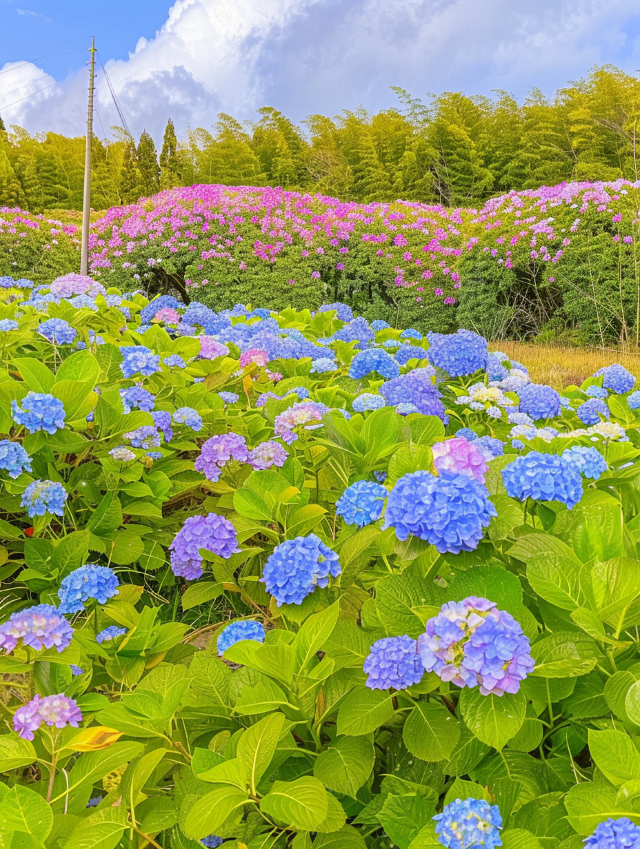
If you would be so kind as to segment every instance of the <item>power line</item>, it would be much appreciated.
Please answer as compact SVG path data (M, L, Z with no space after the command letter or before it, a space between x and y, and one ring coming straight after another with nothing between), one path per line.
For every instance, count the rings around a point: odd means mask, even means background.
M23 61L22 63L11 68L0 71L0 75L16 70L23 66L43 59L69 55L75 55L80 53L84 53L86 51L72 51L70 52L61 53L57 54L49 54Z
M55 80L46 86L31 93L22 98L11 103L0 106L0 111L10 107L11 106L21 102L28 99L33 96L57 84L59 81Z
M108 74L103 64L99 53L96 51L98 58L113 100L115 106L123 126L129 136L131 136L126 120L118 101L112 84Z

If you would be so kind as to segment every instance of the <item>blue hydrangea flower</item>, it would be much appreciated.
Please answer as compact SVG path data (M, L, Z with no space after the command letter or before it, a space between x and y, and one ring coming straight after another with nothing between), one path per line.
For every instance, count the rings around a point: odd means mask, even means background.
M147 347L140 345L132 346L121 346L120 350L123 356L123 360L120 366L122 372L125 378L129 378L136 374L140 373L144 376L149 376L161 370L160 367L160 356L156 355Z
M469 375L486 367L488 353L486 340L472 331L464 330L459 330L454 334L442 334L429 332L427 336L429 343L429 360L432 365L445 371L452 377Z
M405 635L404 636L383 638L375 642L371 647L370 653L364 662L363 669L368 676L366 684L368 688L384 690L390 688L402 690L420 682L425 671L417 651L416 641Z
M590 385L585 391L586 395L593 398L606 399L609 395L608 390L603 387L596 385Z
M340 320L346 322L351 322L353 319L353 313L351 307L340 302L335 302L337 303L325 304L320 307L318 311L321 312L325 312L336 311L337 317Z
M527 413L512 410L508 412L508 422L517 426L528 426L533 425L533 419Z
M332 372L336 370L338 366L333 359L326 357L322 357L312 361L311 373L321 374L322 373Z
M269 318L271 314L271 310L266 308L255 308L250 315L255 316L263 320Z
M176 309L181 306L177 298L167 295L162 295L152 300L149 304L139 312L141 324L147 324L152 321L160 310L168 308L172 309Z
M420 411L416 405L412 403L404 402L396 405L396 414L406 416L415 413L419 413Z
M334 334L333 339L349 343L356 342L356 348L362 348L366 346L375 339L375 334L364 317L358 317L346 324Z
M117 462L121 462L121 463L134 461L136 457L135 453L125 446L116 446L107 453Z
M381 517L388 491L381 485L368 481L359 481L346 488L336 503L336 512L345 520L346 524L363 527L376 521Z
M122 401L125 414L129 414L133 408L148 412L153 411L155 404L155 396L147 390L140 386L135 386L120 391L120 396Z
M486 370L490 381L501 381L509 377L509 369L504 366L501 360L497 357L495 353L490 353L487 358Z
M388 474L386 471L374 471L373 474L375 478L379 483L383 483L386 481Z
M303 387L296 387L291 389L290 389L285 393L285 397L289 395L294 394L301 400L307 400L310 396L310 391Z
M562 452L561 457L575 467L584 477L597 481L608 468L607 462L597 449L594 447L574 446Z
M583 487L580 473L575 466L558 455L544 454L537 452L532 452L524 456L520 456L502 470L502 479L508 495L523 502L528 498L545 501L559 501L571 509L582 499Z
M411 328L406 328L408 329L404 329L400 335L400 338L409 338L417 340L421 340L423 338L421 333L415 329Z
M640 391L634 391L628 396L627 401L630 409L635 410L640 408Z
M352 405L354 412L362 412L379 409L385 406L385 399L380 395L369 393L362 393L353 400Z
M430 367L417 369L386 382L379 389L380 394L385 398L387 405L396 407L402 404L412 404L421 414L438 416L446 424L448 420L439 390L432 382L433 369Z
M84 605L87 601L94 600L103 605L118 592L119 581L112 569L94 564L88 564L75 570L63 579L58 594L60 601L59 609L62 614L69 614L84 611Z
M602 368L595 372L594 376L603 376L603 387L612 391L617 394L624 394L631 391L635 385L636 379L627 369L617 363L612 365Z
M338 555L326 546L317 535L311 534L305 537L299 537L293 540L287 540L276 547L266 562L261 580L265 585L267 592L275 598L278 606L285 604L301 604L305 597L314 591L316 586L327 587L329 576L336 577L341 573Z
M224 839L215 835L211 834L206 837L201 839L200 843L208 849L217 849L224 841Z
M358 352L353 359L350 366L349 376L354 379L359 380L374 372L387 379L397 378L400 373L400 368L397 362L387 352L380 348L373 348Z
M492 806L484 799L469 798L464 800L457 799L446 806L442 813L432 817L437 822L436 831L439 842L448 849L491 849L502 844L499 831L502 826L502 818L498 806Z
M2 319L0 322L0 332L9 332L7 331L17 330L19 326L17 321L10 319Z
M171 414L167 411L152 411L151 415L154 421L155 427L162 432L165 442L170 442L173 436L173 432L171 426Z
M470 442L476 441L479 437L472 429L467 427L463 427L458 430L455 434L456 437L463 438Z
M70 663L69 667L71 671L73 676L76 677L81 675L84 674L84 670L76 665Z
M466 475L443 472L437 477L425 470L404 475L397 482L388 498L383 529L393 527L399 540L405 540L410 534L435 545L440 553L475 550L483 536L483 530L497 512L490 500L488 491L484 485Z
M385 320L376 319L371 322L371 326L374 331L377 332L381 330L390 328L390 326Z
M239 395L235 393L224 391L218 392L218 394L225 404L232 404L236 403L239 399Z
M11 405L13 421L17 424L24 426L31 434L41 430L53 435L59 429L65 429L65 412L63 402L48 393L41 393L29 392L22 402L22 408L15 399Z
M600 823L592 834L584 840L586 849L640 849L640 827L626 817L610 818Z
M47 513L54 515L63 516L67 493L61 483L44 480L36 480L27 486L22 495L21 504L27 511L29 517L43 516Z
M141 426L135 430L124 434L124 438L129 440L134 448L141 448L147 450L154 447L159 447L161 443L160 435L157 429L153 426Z
M18 477L24 471L32 472L30 456L19 442L14 442L6 439L0 440L0 468L8 471L10 477L14 479Z
M182 357L176 354L172 354L164 358L163 363L170 368L175 367L182 369L186 368L186 364Z
M113 626L109 626L96 635L96 642L100 644L117 638L127 633L127 629L123 627Z
M416 359L420 360L428 358L428 350L422 347L406 344L400 347L395 353L395 359L398 364L402 366L406 365L411 359Z
M541 384L529 383L518 390L520 412L528 414L533 420L537 420L554 417L560 414L561 409L559 393L551 387Z
M203 426L203 421L201 416L195 409L188 407L182 407L177 409L173 415L173 421L178 424L184 424L191 429L196 432L201 430Z
M64 320L56 318L52 318L40 324L38 328L38 333L52 343L60 345L67 344L72 344L75 340L78 332Z
M260 622L250 620L233 622L220 632L217 638L217 647L219 656L223 655L225 651L237 642L243 640L252 640L260 642L264 642L265 636L265 631L264 626Z
M603 419L609 420L610 416L610 411L605 401L597 398L591 398L577 407L576 414L583 424L588 426L596 424Z
M504 454L504 443L500 440L486 435L474 440L474 445L478 449L485 459L488 462L493 459ZM460 436L460 431L456 435Z
M391 349L392 348L398 348L402 347L402 343L397 339L388 339L383 342L382 345L385 348Z

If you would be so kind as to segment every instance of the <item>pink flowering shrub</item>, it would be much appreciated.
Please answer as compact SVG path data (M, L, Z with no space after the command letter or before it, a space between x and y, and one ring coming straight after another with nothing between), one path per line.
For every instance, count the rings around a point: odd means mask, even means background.
M0 207L0 277L10 276L16 279L25 278L37 284L50 284L53 279L61 275L79 270L80 262L80 237L79 229L76 225L49 218L41 214L36 215L17 208Z

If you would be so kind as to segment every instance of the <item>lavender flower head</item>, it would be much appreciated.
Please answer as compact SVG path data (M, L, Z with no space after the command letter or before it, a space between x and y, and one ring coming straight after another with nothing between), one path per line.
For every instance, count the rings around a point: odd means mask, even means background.
M229 461L234 460L245 463L249 461L249 450L247 446L245 437L234 433L215 435L202 444L200 456L195 460L195 469L203 473L208 480L215 482L219 480L221 471Z
M217 643L218 655L222 656L226 650L236 643L242 640L252 640L263 643L265 638L265 630L263 625L259 622L251 620L239 621L231 623L220 632L217 638Z
M73 630L69 624L53 605L41 604L24 610L13 613L8 620L0 625L0 647L10 654L21 639L23 644L38 651L55 647L60 653L71 644Z
M63 694L42 697L37 694L28 704L21 707L15 712L13 719L14 729L21 738L28 740L34 740L34 733L43 722L48 726L60 729L68 726L77 727L83 718L76 702Z
M329 576L336 577L342 572L337 554L327 547L316 534L311 534L307 536L285 541L276 547L266 562L261 580L265 585L266 591L275 598L278 606L285 604L301 604L305 597L314 591L316 586L327 587Z
M225 345L209 336L199 336L201 337L196 337L200 343L200 350L197 359L205 359L212 360L229 354L229 348Z
M29 392L22 402L21 408L16 400L12 401L11 407L13 420L16 424L24 426L31 434L41 430L53 435L59 429L65 429L65 412L63 402L49 393L41 393Z
M126 462L130 462L136 459L135 453L125 446L117 446L108 452L114 461L122 463Z
M513 694L519 692L520 684L535 667L530 654L530 643L516 620L507 612L498 610L496 604L483 598L471 597L459 602L447 602L436 616L428 620L425 633L418 638L418 653L427 672L434 672L445 682L452 682L460 687L479 687L482 695L494 694L501 697L505 692Z
M386 382L380 387L379 392L384 398L388 406L395 406L409 404L415 407L417 411L425 415L431 415L438 416L445 424L449 420L445 413L445 408L439 391L432 381L435 372L431 366L423 368L417 369Z
M463 438L455 437L432 445L433 463L438 472L448 471L453 473L466 475L483 484L488 470L488 466L483 455L476 445Z
M57 278L52 282L49 288L49 292L57 297L64 298L68 298L77 295L90 295L94 297L100 294L106 295L106 289L102 284L85 275L78 274L72 272Z
M133 431L128 432L123 435L125 439L129 440L134 448L140 448L148 450L154 447L159 447L161 443L160 435L156 427L149 425L143 425Z
M208 849L217 849L224 841L224 839L213 834L211 834L200 840L200 843Z
M484 799L467 798L463 801L458 799L445 806L443 812L432 818L437 821L436 832L439 842L447 849L492 849L503 844L499 832L502 826L502 817L497 805L492 806Z
M31 457L19 442L14 442L6 439L0 440L0 469L8 471L10 477L14 479L20 476L24 471L32 472L31 461Z
M378 640L372 646L369 654L364 663L363 670L369 676L366 683L369 689L383 689L393 688L397 690L402 690L420 682L424 674L424 668L417 652L416 642L406 635L398 637L389 637Z
M368 481L359 481L346 488L336 503L336 513L342 517L348 525L356 525L361 528L378 520L382 514L388 491L380 484Z
M236 403L239 399L239 395L235 393L224 391L218 392L218 394L225 404L232 404Z
M170 545L171 555L171 567L174 574L183 577L188 580L194 580L202 576L202 557L199 550L203 549L228 560L231 555L240 551L234 526L228 519L213 513L204 516L200 515L187 518L183 526Z
M120 394L125 414L129 414L134 408L147 412L151 412L154 408L155 404L155 396L143 387L139 386L134 386L126 389L120 390Z
M173 436L173 432L171 427L172 419L170 412L163 410L155 410L151 413L156 429L160 432L162 432L165 442L170 442Z
M310 401L305 401L296 404L281 413L275 418L274 429L276 436L280 436L287 444L290 444L298 439L298 435L293 429L304 425L305 429L315 426L310 423L321 423L323 414L327 411L325 405Z
M388 498L383 529L394 527L397 538L404 541L411 534L436 546L440 553L467 551L475 550L483 536L483 530L497 513L486 488L476 480L467 476L444 471L436 477L425 470L404 475L396 483Z
M250 452L248 461L255 470L265 470L274 466L281 467L284 465L289 456L285 448L280 444L274 441L267 441L260 444Z
M25 508L30 518L37 516L43 516L47 513L54 515L63 516L65 505L68 495L61 483L44 480L37 480L26 486L21 499L21 506Z
M94 564L88 564L75 570L63 579L58 594L60 601L59 611L64 614L69 614L84 611L84 603L94 599L101 605L106 604L108 600L117 594L119 583L117 578L112 569Z

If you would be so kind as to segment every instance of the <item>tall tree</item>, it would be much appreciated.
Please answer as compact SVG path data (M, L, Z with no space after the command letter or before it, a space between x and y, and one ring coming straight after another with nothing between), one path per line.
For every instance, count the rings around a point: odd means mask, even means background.
M160 186L164 189L180 185L180 160L178 152L178 142L173 121L169 117L165 130L159 162L160 168Z
M138 200L144 190L141 173L138 164L137 155L133 139L130 139L125 149L120 173L119 186L120 201L125 204L133 203Z
M146 195L151 195L157 193L160 188L160 178L161 172L155 145L151 136L146 130L143 130L137 148L137 159L143 190Z

